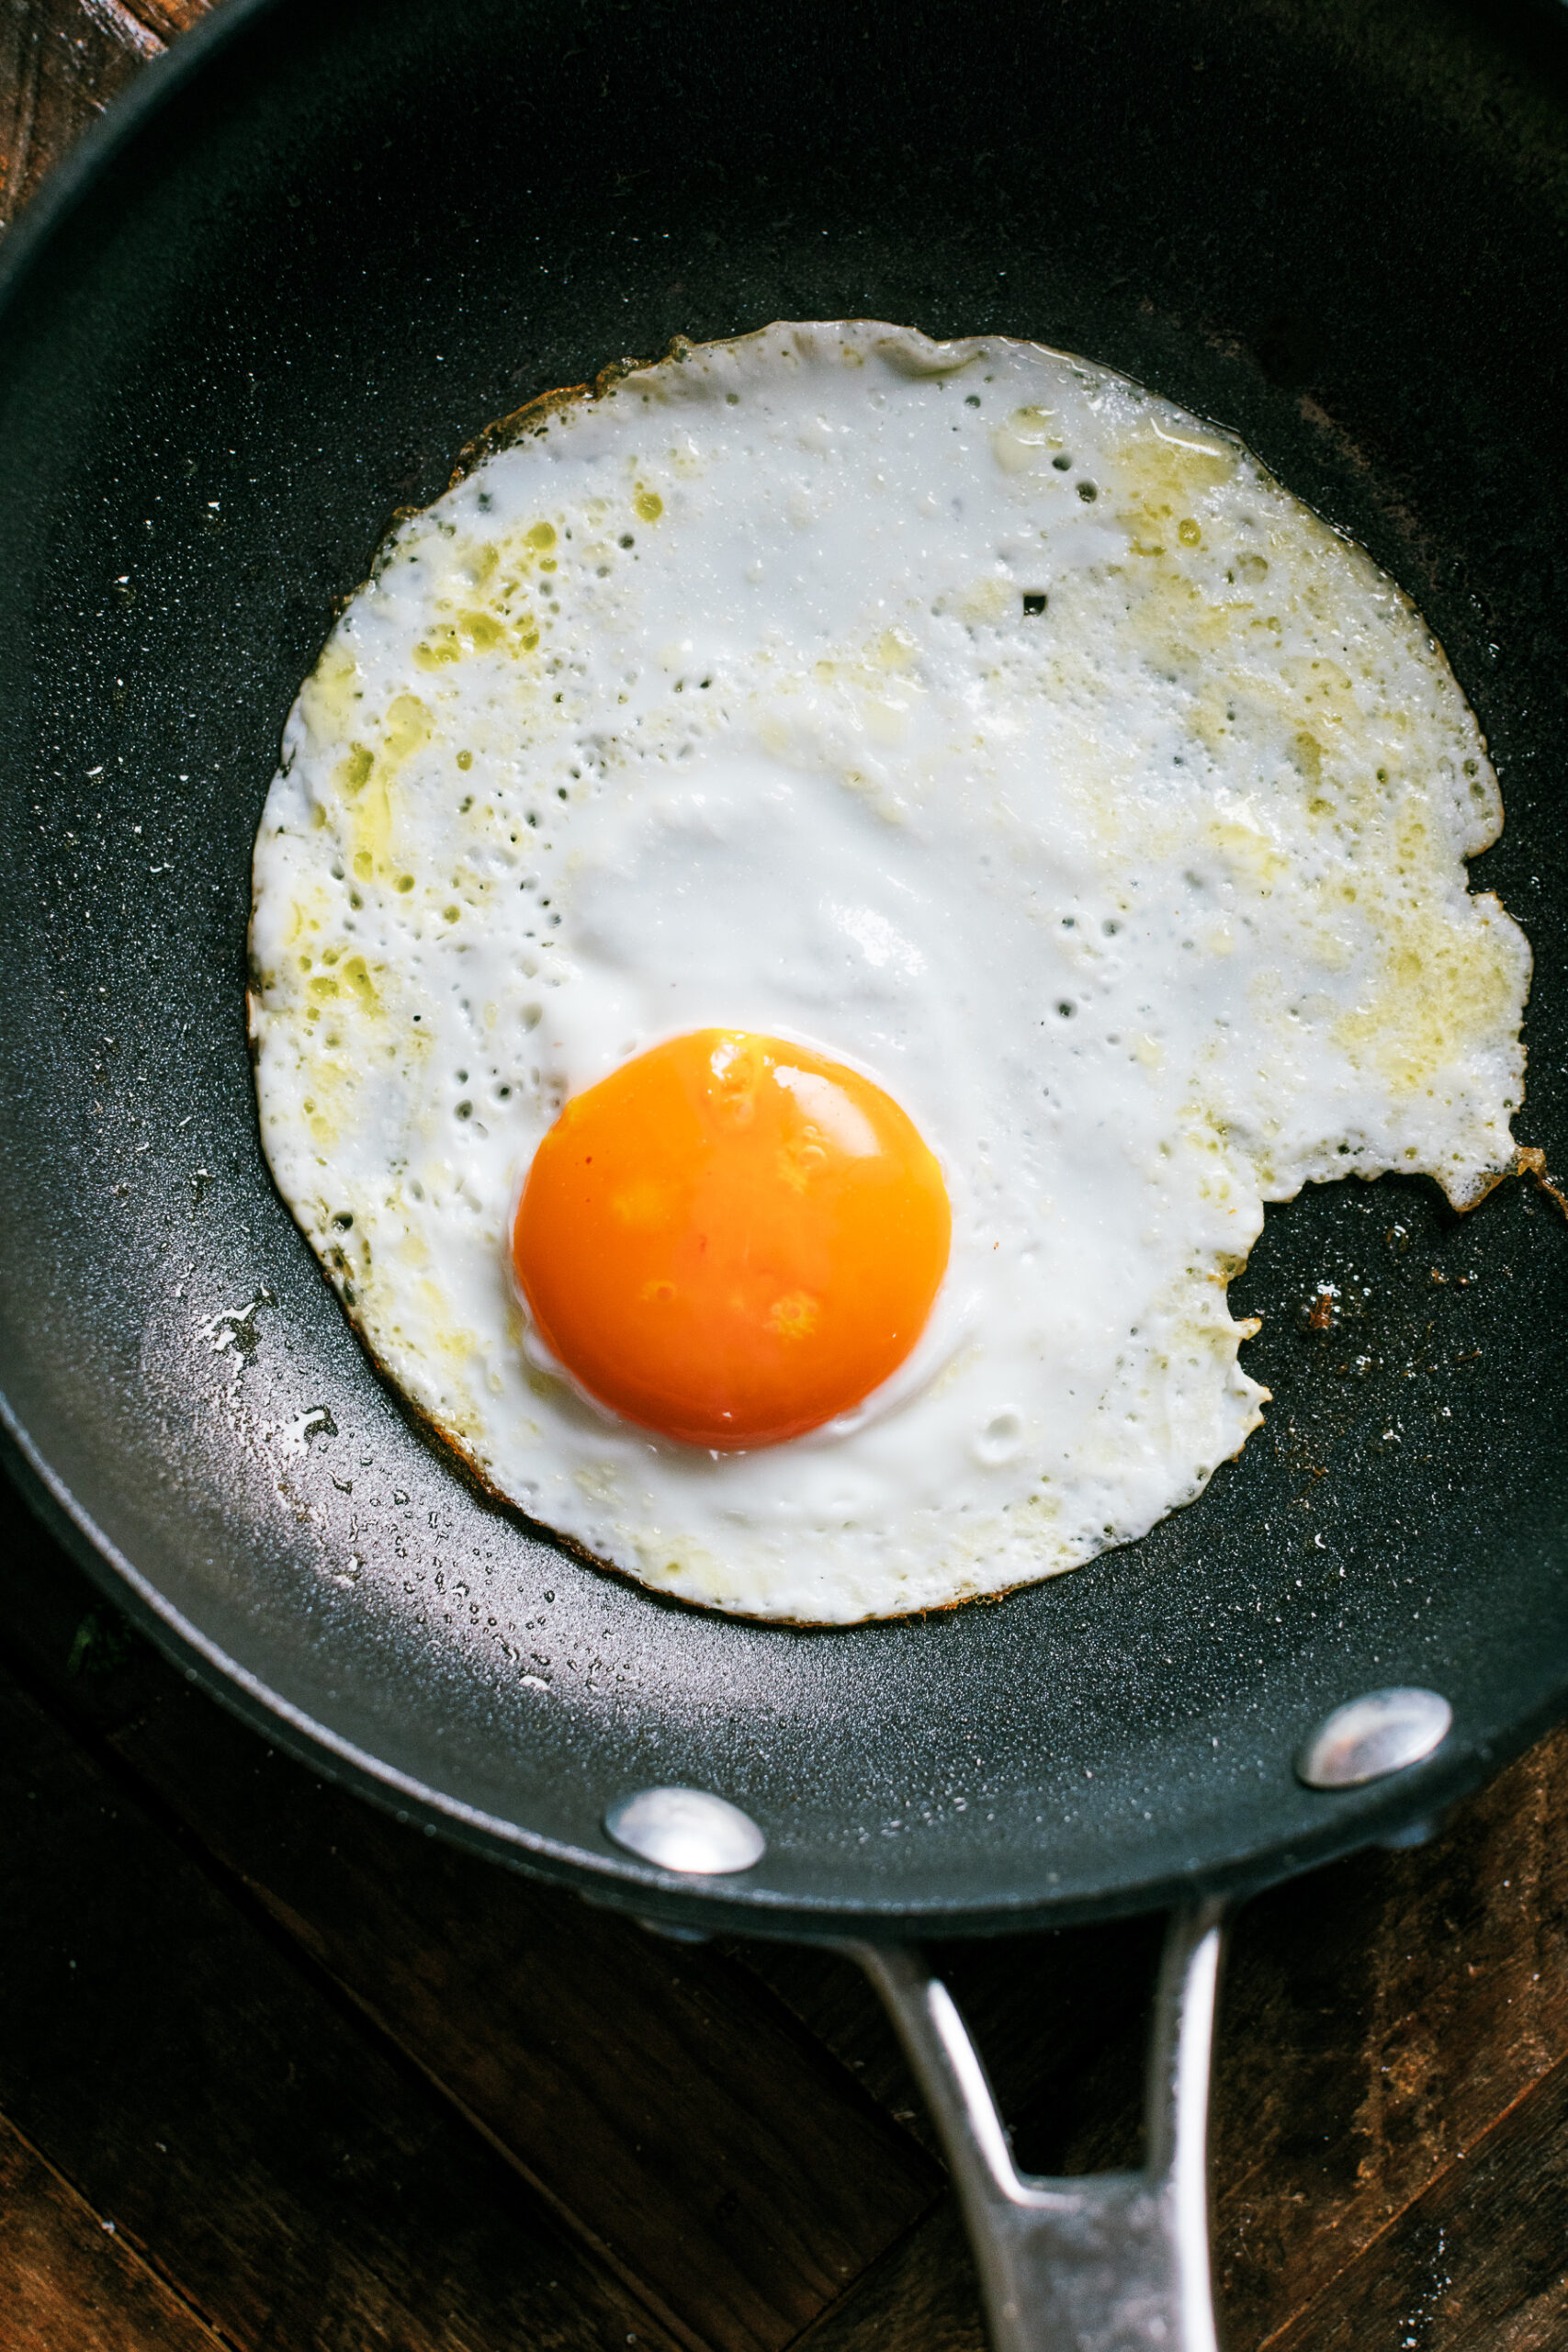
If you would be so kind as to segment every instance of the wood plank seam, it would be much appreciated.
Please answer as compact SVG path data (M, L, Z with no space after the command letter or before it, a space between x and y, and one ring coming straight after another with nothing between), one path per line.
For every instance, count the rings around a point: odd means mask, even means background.
M314 1955L280 1910L270 1905L262 1892L213 1852L152 1784L121 1755L112 1740L63 1708L47 1683L35 1675L8 1642L0 1642L0 1663L60 1732L86 1752L109 1780L263 1940L404 2078L416 2084L422 2098L434 2093L439 2103L484 2141L547 2206L594 2258L603 2262L634 2300L692 2352L713 2350L663 2307L660 2298L615 2257L580 2222L386 2025L365 2002Z
M1333 1897L1317 1929L1313 1882L1272 1890L1238 1923L1216 2079L1216 2269L1230 2315L1247 2314L1249 2343L1287 2343L1295 2313L1325 2311L1347 2273L1372 2282L1398 2246L1400 2223L1425 2199L1469 2174L1475 2150L1534 2093L1568 2051L1568 1872L1559 1836L1568 1740L1559 1729L1463 1804L1440 1841L1396 1857L1365 1853L1336 1865L1322 1885Z
M873 2290L879 2276L897 2270L913 2243L931 2227L944 2207L952 2201L952 2190L944 2188L899 2236L877 2254L852 2280L848 2281L839 2295L813 2317L784 2348L784 2352L795 2352L838 2327L855 2301ZM886 2352L919 2352L919 2346L886 2346Z
M670 2309L649 2283L635 2274L526 2162L412 2051L409 2049L366 1999L313 1958L310 1963L341 1996L340 2003L355 2011L362 2027L368 2023L378 2041L423 2081L457 2117L499 2155L592 2258L602 2263L637 2302L691 2352L718 2352Z
M310 1928L277 1898L216 1853L118 1745L148 1718L133 1715L109 1735L75 1713L9 1639L0 1639L0 1661L55 1727L90 1756L113 1783L266 1943L401 2075L480 2138L558 2222L576 2244L615 2278L627 2295L690 2352L722 2352L671 2309L657 2289L630 2266L400 2036L381 2012L311 1949ZM756 1997L800 2028L773 1990L756 1980ZM942 2199L941 2188L909 2225L917 2228ZM866 2096L852 2072L836 2061L857 2098ZM862 2271L824 2308L832 2309L866 2272Z
M434 2092L439 2104L480 2138L547 2207L592 2258L602 2262L629 2295L691 2352L715 2351L666 2307L656 2290L631 2271L422 2060L393 2032L373 2008L311 1951L301 1927L292 1928L284 1907L270 1905L264 1893L211 1850L153 1785L121 1754L111 1738L71 1713L8 1642L0 1641L0 1663L61 1733L85 1750L124 1794L283 1961L304 1978L356 2034L371 2043L404 2079L415 2082L423 2098Z
M335 1972L330 1960L311 1951L312 1960L369 2024L380 2043L396 2051L451 2109L490 2146L560 2222L572 2237L693 2352L715 2352L719 2344L672 2310L657 2286L601 2235L547 2177L536 2170L519 2146L507 2137L505 2118L497 2126L487 2121L446 2076L431 2065L374 1999ZM254 1890L286 1931L313 1947L316 1933L309 1920L297 1916L282 1896L257 1883ZM757 2009L788 2014L766 1988L759 1987L753 1997ZM841 2070L850 2094L858 2100L865 2095L848 2070ZM919 2220L942 2195L940 2184L914 2219Z
M340 1996L339 2006L353 2009L361 2024L369 2026L378 2045L392 2054L507 2164L592 2258L603 2263L630 2295L692 2352L723 2352L667 2306L660 2294L617 2254L519 2153L411 2047L368 1999L308 1951L309 1926L301 1920L291 1928L288 1907L241 1878L238 1882L287 1940L288 1951ZM806 2335L885 2259L891 2248L884 2248L799 2332ZM893 2245L898 2245L927 2222L947 2194L944 2185L937 2189ZM210 1875L235 1876L223 1862L197 1845ZM758 1985L763 2000L788 2014L767 1987ZM847 2068L844 2076L858 2095L862 2088Z
M400 2073L256 1934L228 1900L17 1684L0 1679L1 1755L20 1831L6 1865L24 1908L31 1886L42 1888L42 1935L7 1939L6 2112L29 2116L29 2138L64 2152L61 2170L98 2183L96 2197L170 2260L243 2348L392 2343L432 2352L513 2345L589 2352L635 2339L675 2352L675 2340L571 2245L422 2085L414 2101ZM135 1980L152 1995L125 2010L126 1956L102 1933L81 1944L77 1927L99 1886L113 1883ZM155 2113L177 2128L153 2142L141 2126ZM73 2018L51 1996L68 1971ZM557 2312L543 2301L576 2271ZM62 2352L72 2339L44 2335L38 2352ZM333 2325L317 2333L323 2299Z
M63 2192L103 2233L113 2236L124 2256L153 2279L169 2294L221 2352L244 2352L244 2347L203 2311L179 2281L137 2236L100 2212L85 2190L9 2114L0 2110L8 2132L31 2159L58 2184Z
M1494 2117L1468 2148L1461 2150L1439 2170L1430 2175L1373 2233L1352 2250L1344 2263L1322 2279L1306 2302L1293 2311L1258 2345L1255 2352L1266 2352L1302 2326L1311 2314L1358 2267L1371 2263L1380 2245L1421 2205L1458 2175L1461 2165L1472 2164L1511 2119L1555 2079L1568 2079L1568 2058L1563 2058L1532 2079Z
M120 1751L112 1737L72 1711L10 1641L0 1638L0 1665L62 1736L82 1750L125 1797L285 1963L299 1973L354 2031L382 2045L382 2053L403 2077L418 2076L422 2090L429 2087L428 2072L379 2026L362 2003L316 1957L252 1883L211 1849L155 1786Z
M220 1815L217 1831L199 1804L194 1818L189 1796L198 1782L206 1736L216 1736L231 1771L238 1768L237 1745L253 1753L255 1767L271 1764L276 1772L295 1776L315 1791L315 1802L339 1811L347 1805L355 1818L341 1820L338 1832L355 1836L355 1822L362 1816L363 1839L377 1849L383 1866L396 1867L387 1843L413 1833L393 1829L386 1810L366 1804L323 1780L311 1781L304 1769L256 1738L252 1731L234 1723L205 1695L194 1690L139 1642L106 1640L95 1650L92 1639L84 1644L84 1627L99 1626L112 1612L84 1584L59 1606L63 1560L49 1564L37 1544L31 1547L30 1569L13 1605L20 1616L7 1615L4 1642L25 1661L23 1679L29 1690L40 1688L53 1698L47 1713L53 1721L62 1717L74 1729L83 1719L95 1725L125 1764L138 1775L138 1790L143 1781L162 1794L152 1799L154 1810L166 1818L166 1806L173 1806L180 1822L188 1826L201 1842L196 1852L204 1875L209 1875L214 1854L247 1885L260 1890L262 1898L278 1916L286 1930L310 1942L312 1957L333 1973L357 1999L356 1986L367 1992L371 2015L384 2024L389 2017L398 2021L395 2029L423 2065L431 2056L434 2046L410 2027L411 2020L374 1972L367 1977L355 1967L344 1967L336 1956L331 1905L325 1918L297 1899L287 1864L281 1882L265 1863L257 1865L254 1838L256 1821L244 1829L240 1815L231 1820ZM897 2173L913 2188L909 2162L896 2160L900 2148L914 2161L914 2175L927 2175L917 2206L906 2195L897 2226L900 2229L941 2190L941 2174L924 2152L903 2132L890 2129L877 2101L838 2053L828 2050L777 1993L755 1984L749 1970L739 1969L717 1952L714 1962L723 1965L725 1977L745 1977L747 1984L739 1998L749 2022L742 2033L750 2041L761 2027L764 2048L759 2059L766 2067L770 2055L776 2075L784 2044L797 2046L805 2066L801 2083L824 2090L823 2075L829 2075L840 2088L829 2105L843 2109L846 2121L855 2109L878 2118ZM615 1935L637 1947L623 1957L634 1962L639 1953L649 1956L649 1967L631 1970L640 1984L646 1975L659 1984L668 1977L671 1986L689 1971L623 1920L615 1925ZM839 2258L852 2250L841 2231L831 2251L824 2245L806 2248L822 2287L834 2297L870 2256L864 2249L853 2264ZM546 1947L554 1947L544 1963L547 1971L566 1960L560 1946L562 1931L570 1925L559 1917L563 1905L578 1916L585 1931L592 1928L593 1915L580 1910L558 1890L538 1887L539 1898L547 1897L553 1917L532 1920L535 1929L544 1928ZM728 2080L743 2103L749 2105L744 2080L733 2071L745 2053L735 2042L736 2004L727 2003L722 1982L691 1988L698 2011L712 1998L728 2013ZM82 1657L84 1677L94 1673L90 1662L96 1656L99 1671L112 1652L114 1671L123 1670L130 1684L105 1715L96 1702L96 1685L89 1679L75 1683L73 1660ZM630 2247L621 2249L638 2280L651 2281L650 2301L677 2302L700 2337L712 2333L686 2308L684 2297L671 2295L663 2270L649 2270ZM490 2105L481 2098L470 2102L494 2130L520 2145L526 2164L532 2164L535 2140L526 2128L524 2109L515 2111L522 2139L513 2132L507 2108ZM481 1865L485 1880L495 1888L497 1902L510 1914L516 1910L504 1893L509 1885L520 1894L531 1883L513 1873L495 1871L489 1864ZM437 2060L433 2068L440 2086L456 2086L465 2103L470 2101L468 2075ZM570 2211L585 2214L595 2244L602 2233L619 2245L615 2230L604 2231L599 2217L602 2200L585 2209L571 2203ZM627 2153L623 2188L636 2195L636 2166L631 2151L637 2134L634 2128L626 2143ZM626 2100L611 2100L611 2109L625 2128L633 2120ZM296 1785L288 1803L296 1809L303 1797L310 1804L305 1788ZM427 1857L423 1839L420 1839L411 1859L422 1865ZM780 2345L811 2314L796 2313ZM330 1834L329 1819L324 1814L314 1828L319 1837ZM568 2195L547 2163L539 2167L554 2180L558 2193ZM212 1720L203 1724L185 1721L195 1710ZM157 1694L150 1702L145 1689L151 1675ZM224 1837L224 1822L230 1832L240 1832L237 1845ZM748 2258L739 2243L736 2249L744 2273ZM429 1913L433 1891L427 1888L422 1910ZM830 2152L823 2145L810 2152L818 2159ZM863 2157L867 2154L863 2132L858 2135ZM824 2277L820 2267L825 2258L830 2267ZM263 1799L263 1814L274 1799ZM721 2327L717 2340L729 2341ZM688 2016L684 2024L689 2032L694 2019ZM442 1898L434 1896L435 1907L439 1912ZM722 2143L716 2153L722 2158L725 2153ZM776 2247L771 2258L776 2262L780 2252ZM529 1927L527 1918L513 1924ZM649 2083L649 2095L659 2095ZM795 2218L809 2222L804 2212ZM434 1914L423 1924L434 1925ZM598 1915L607 1924L609 1915Z

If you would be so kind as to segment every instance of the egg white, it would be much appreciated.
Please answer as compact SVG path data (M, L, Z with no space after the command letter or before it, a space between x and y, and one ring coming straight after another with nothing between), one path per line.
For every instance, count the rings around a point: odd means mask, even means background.
M402 524L338 624L291 717L255 846L252 1019L264 1143L276 1181L384 1371L501 1494L606 1562L680 1597L750 1615L840 1623L962 1600L1068 1569L1191 1499L1258 1421L1265 1393L1241 1371L1224 1288L1259 1233L1264 1202L1348 1172L1426 1171L1463 1205L1511 1162L1529 948L1495 898L1468 895L1463 861L1496 836L1502 806L1475 719L1409 600L1225 436L1112 373L1037 346L991 338L942 345L875 322L780 325L536 404L432 508ZM782 1034L865 1070L904 1105L942 1162L955 1212L951 1267L925 1338L894 1380L847 1419L784 1445L719 1458L650 1438L583 1400L530 1333L507 1266L511 1216L532 1154L565 1099L658 1039L707 1025Z

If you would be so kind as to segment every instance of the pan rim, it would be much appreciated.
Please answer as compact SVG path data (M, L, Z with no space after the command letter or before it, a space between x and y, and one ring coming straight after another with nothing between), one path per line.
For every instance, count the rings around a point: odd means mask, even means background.
M1322 1826L1190 1872L1171 1872L1094 1894L1043 1898L1032 1891L1013 1901L861 1902L681 1877L622 1853L575 1847L472 1805L389 1765L275 1690L175 1609L95 1521L34 1442L6 1394L0 1390L0 1462L23 1501L166 1661L242 1722L301 1764L390 1813L521 1872L569 1889L588 1902L682 1929L829 1944L855 1941L873 1928L882 1940L999 1936L1169 1910L1201 1896L1239 1899L1380 1843L1414 1843L1411 1828L1438 1827L1444 1814L1562 1717L1563 1693L1555 1694L1510 1725L1506 1740L1444 1745L1433 1758L1387 1785L1325 1793Z
M224 47L254 22L277 11L288 0L215 0L208 15L146 62L50 172L5 232L0 247L0 331L8 313L24 300L39 258L73 212L94 193L107 170L137 136Z

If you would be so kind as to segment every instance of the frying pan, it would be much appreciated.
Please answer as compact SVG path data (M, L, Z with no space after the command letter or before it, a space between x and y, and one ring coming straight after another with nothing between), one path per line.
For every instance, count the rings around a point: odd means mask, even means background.
M1235 1304L1266 1317L1247 1361L1276 1394L1268 1426L1193 1506L1064 1580L927 1619L814 1634L697 1614L589 1568L466 1486L377 1382L265 1174L242 1017L251 842L290 699L395 510L437 493L463 441L527 396L630 356L793 317L879 316L942 334L1008 332L1085 351L1224 424L1413 593L1483 720L1503 782L1508 829L1474 871L1526 923L1537 954L1524 1138L1568 1157L1568 849L1563 826L1568 650L1568 17L1561 7L1431 1L798 0L752 10L700 0L231 0L110 112L10 240L0 291L0 786L6 946L0 982L0 1385L14 1461L39 1508L163 1648L270 1736L413 1819L670 1928L826 1939L859 1947L890 2001L950 2140L999 2345L1209 2346L1201 2126L1221 1899L1427 1820L1557 1714L1568 1688L1568 1234L1550 1200L1513 1181L1461 1221L1425 1182L1318 1187L1273 1210ZM964 2028L914 1941L1159 1907L1176 1911L1156 2028L1147 2170L1089 2184L1020 2181ZM1452 1705L1449 1737L1408 1770L1325 1792L1292 1763L1328 1711L1386 1685L1429 1689ZM704 1877L617 1845L604 1817L633 1792L673 1786L722 1795L766 1837L750 1868ZM1322 1283L1339 1294L1331 1329L1305 1317Z

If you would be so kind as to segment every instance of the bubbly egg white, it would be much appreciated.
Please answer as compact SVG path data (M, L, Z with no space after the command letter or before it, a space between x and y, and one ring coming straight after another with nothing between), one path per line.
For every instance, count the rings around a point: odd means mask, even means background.
M1265 1203L1347 1172L1427 1171L1464 1205L1510 1163L1529 949L1495 898L1468 895L1463 861L1496 836L1502 806L1476 724L1417 613L1373 563L1282 491L1235 442L1105 369L1016 341L951 343L859 322L779 326L536 404L433 508L401 524L343 616L293 712L255 846L252 1017L264 1143L277 1182L385 1373L502 1495L604 1561L682 1598L750 1614L834 1623L929 1607L1066 1570L1191 1499L1261 1418L1224 1290L1259 1232ZM510 1221L531 1156L565 1099L662 1037L712 1025L786 1035L866 1071L905 1107L942 1161L953 1206L953 1255L931 1325L903 1370L854 1415L789 1444L719 1458L651 1438L582 1400L530 1334L509 1270Z

